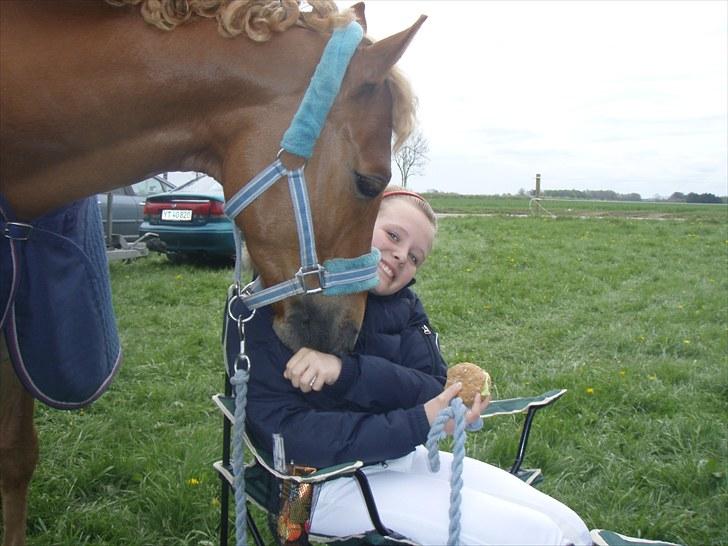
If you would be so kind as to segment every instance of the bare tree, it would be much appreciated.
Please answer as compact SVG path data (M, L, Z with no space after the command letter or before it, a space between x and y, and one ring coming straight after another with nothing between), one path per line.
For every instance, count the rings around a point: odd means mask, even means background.
M424 167L429 160L428 156L429 148L427 140L419 129L416 129L398 151L395 153L394 160L400 173L401 181L401 185L406 188L410 177L415 175L422 174Z

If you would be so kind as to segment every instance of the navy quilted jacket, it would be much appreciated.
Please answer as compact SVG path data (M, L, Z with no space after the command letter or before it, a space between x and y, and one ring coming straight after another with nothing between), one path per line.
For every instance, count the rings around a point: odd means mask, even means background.
M353 353L338 355L342 360L341 375L335 384L325 386L321 392L302 393L283 377L284 366L293 354L276 337L272 328L272 314L269 308L259 309L254 318L246 327L246 347L252 363L248 388L247 427L255 442L268 451L272 451L272 433L281 433L285 442L286 458L298 464L320 467L356 460L371 463L404 456L426 440L429 426L422 404L441 393L446 377L446 365L440 353L436 337L419 299L408 287L393 295L381 297L370 294L361 331Z

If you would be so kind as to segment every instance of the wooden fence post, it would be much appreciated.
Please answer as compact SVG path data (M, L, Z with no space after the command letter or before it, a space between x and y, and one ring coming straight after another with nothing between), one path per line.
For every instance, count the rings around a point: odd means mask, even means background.
M540 217L540 203L539 203L541 196L541 183L540 174L536 174L536 182L534 198L531 201L531 205L536 205L531 209L535 212L535 216Z

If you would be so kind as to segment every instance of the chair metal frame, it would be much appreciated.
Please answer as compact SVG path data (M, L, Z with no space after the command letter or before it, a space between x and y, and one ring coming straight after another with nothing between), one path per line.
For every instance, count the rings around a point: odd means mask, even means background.
M483 417L521 413L526 413L521 431L514 462L508 471L530 485L534 485L542 479L540 469L523 469L522 467L535 414L541 409L552 404L568 391L564 389L555 389L536 397L507 399L491 402ZM213 464L221 479L220 512L220 546L228 546L229 538L229 521L230 493L233 489L233 473L231 461L231 438L234 414L223 406L225 401L233 401L231 384L226 373L225 377L224 396L217 395L212 398L223 411L223 432L222 459ZM357 480L362 492L374 530L372 536L376 537L376 544L414 544L404 537L386 527L380 518L374 498L365 475L361 470L363 463L357 461L331 472L328 479L344 476L350 476ZM251 502L267 510L248 495L247 524L249 533L256 546L266 546L261 533L249 510ZM247 468L257 465L271 470L258 451L246 436L246 442L255 459ZM275 472L280 479L294 479L299 482L310 481L325 481L318 478L308 480L304 477L283 476ZM348 545L352 537L344 537L330 544ZM355 542L361 544L366 537Z

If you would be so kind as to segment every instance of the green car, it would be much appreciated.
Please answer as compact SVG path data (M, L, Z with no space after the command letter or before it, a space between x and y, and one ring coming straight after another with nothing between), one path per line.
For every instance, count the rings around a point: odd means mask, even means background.
M155 244L148 244L150 249L164 252L172 259L191 257L196 258L235 258L235 251L232 222L223 213L224 198L222 186L215 180L209 177L204 177L186 183L170 192L151 196L147 198L144 208L144 219L139 228L140 237L150 232L158 235L159 241Z

